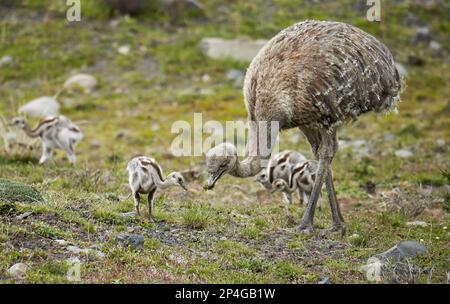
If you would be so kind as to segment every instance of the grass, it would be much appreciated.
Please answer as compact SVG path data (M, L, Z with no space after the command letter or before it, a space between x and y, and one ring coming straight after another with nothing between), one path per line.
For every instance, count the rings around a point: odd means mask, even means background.
M80 125L86 137L76 148L78 164L70 167L61 151L56 154L54 160L43 166L37 165L40 149L16 150L0 142L0 282L17 282L5 273L14 263L23 262L31 267L23 282L66 283L67 259L72 255L55 239L62 239L81 248L96 246L107 255L103 258L82 258L81 281L87 283L314 283L328 276L335 283L366 283L366 277L357 270L371 256L386 250L403 240L418 240L428 247L429 254L415 262L423 269L432 268L431 283L447 283L448 234L450 202L448 145L450 141L449 104L447 93L448 67L444 56L434 56L426 45L413 45L414 27L405 25L405 14L411 13L430 27L432 38L442 44L444 55L449 51L445 42L450 31L444 9L405 5L406 1L383 3L383 23L367 23L365 12L353 8L354 1L315 3L309 1L265 0L249 1L237 0L226 4L218 0L205 1L206 20L187 15L181 25L170 25L161 12L149 10L138 16L120 16L99 6L100 1L91 1L83 8L82 23L68 24L65 20L65 5L53 1L28 0L0 12L0 56L13 56L13 65L1 67L0 112L5 121L16 115L19 106L36 97L55 94L70 75L80 72L90 73L99 80L99 87L92 95L77 91L61 93L62 112ZM316 211L315 224L318 229L312 236L295 232L305 208L296 204L285 209L280 195L260 195L258 187L249 179L238 180L226 175L213 191L204 192L203 157L174 157L168 152L175 135L171 133L171 123L178 120L193 121L193 112L201 112L204 120L230 121L247 119L241 90L225 78L229 69L245 70L249 64L230 60L217 61L205 57L197 48L203 37L244 37L268 39L288 25L309 18L338 20L354 24L375 35L391 49L396 59L407 67L408 72L399 114L386 116L367 115L340 130L339 137L346 140L364 139L369 147L369 154L360 156L357 149L341 149L332 164L338 197L349 229L345 238L319 230L331 226L330 211L323 191L324 210ZM199 178L188 182L189 193L176 189L156 193L154 223L148 222L146 201L141 205L142 217L124 218L122 213L134 210L127 186L126 161L136 154L147 154L158 159L166 173L190 168L199 171ZM311 158L310 147L296 129L281 134L280 149L298 150ZM115 246L114 236L120 233L134 233L146 236L143 248L137 251ZM424 66L408 65L408 57L412 54L425 58ZM414 156L407 159L396 158L395 150L410 149ZM117 47L129 44L131 55L118 55ZM407 226L407 221L427 221L428 227ZM428 282L430 275L425 273L418 277L418 282ZM28 211L34 213L21 221L16 216ZM17 131L1 128L1 137ZM374 185L375 192L368 191L368 185ZM242 191L234 187L238 181Z

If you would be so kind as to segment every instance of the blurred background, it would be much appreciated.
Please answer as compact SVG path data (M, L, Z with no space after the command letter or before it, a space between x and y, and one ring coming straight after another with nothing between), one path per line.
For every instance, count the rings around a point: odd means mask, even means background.
M368 22L366 0L109 0L81 0L81 22L70 22L65 18L68 8L65 0L0 0L0 161L0 178L32 184L48 195L58 193L66 203L84 206L88 200L100 200L103 205L86 207L95 211L93 219L116 218L119 211L132 210L132 200L114 204L127 196L125 165L128 159L139 153L150 155L159 160L165 171L179 170L192 178L192 187L201 192L203 157L174 158L169 149L176 134L171 133L172 123L178 120L192 121L194 112L203 113L203 120L246 120L242 89L245 71L253 57L267 40L289 25L308 19L341 21L354 25L375 36L391 50L399 71L406 83L397 115L366 115L350 126L343 127L339 134L340 150L334 164L337 189L346 218L350 218L350 234L358 230L357 245L369 251L391 246L386 242L402 239L405 235L423 237L425 231L409 232L405 221L418 217L440 225L447 225L450 206L449 181L450 104L449 89L450 5L446 0L381 0L381 22ZM77 146L78 166L72 170L61 152L49 166L37 166L40 150L39 143L28 139L20 131L6 127L6 123L20 112L34 124L46 113L60 113L69 117L83 129L86 138ZM186 219L178 215L196 208L210 216L209 221L219 225L214 204L223 204L227 218L232 207L242 203L248 215L258 211L254 207L255 196L227 191L236 183L236 178L226 177L216 190L216 196L201 193L196 197L171 197L176 202L158 215L175 224ZM280 148L298 150L311 157L308 144L296 129L282 133ZM443 261L443 241L431 241L433 256ZM265 215L273 213L272 197L261 200L269 204L260 218L262 222L272 223ZM349 269L336 267L349 276L338 276L345 282L362 280ZM249 180L238 180L244 191L255 191L259 188ZM384 217L379 218L366 214L366 210L383 210ZM390 228L374 234L372 229L378 225ZM445 267L440 265L438 279L443 281ZM204 274L199 277L209 282L218 280ZM262 229L270 230L280 223L275 222ZM206 211L199 207L199 201L209 206ZM435 237L449 237L445 232ZM366 259L365 253L355 258ZM235 138L242 143L246 138Z

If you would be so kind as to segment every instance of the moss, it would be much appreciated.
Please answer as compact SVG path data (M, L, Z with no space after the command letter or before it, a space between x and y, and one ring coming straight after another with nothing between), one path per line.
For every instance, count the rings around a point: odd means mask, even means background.
M11 202L18 202L27 203L42 202L43 198L39 191L34 188L34 187L24 184L3 179L0 179L0 199L4 201Z

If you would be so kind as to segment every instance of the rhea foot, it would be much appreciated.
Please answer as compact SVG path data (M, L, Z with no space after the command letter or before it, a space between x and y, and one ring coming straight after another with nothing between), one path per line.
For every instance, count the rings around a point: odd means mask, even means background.
M314 232L314 228L312 224L313 223L301 223L298 227L298 231L301 233L308 234L312 234L310 233Z
M337 222L339 223L334 223L332 227L328 230L331 232L341 232L341 236L344 236L346 233L346 224L343 222Z

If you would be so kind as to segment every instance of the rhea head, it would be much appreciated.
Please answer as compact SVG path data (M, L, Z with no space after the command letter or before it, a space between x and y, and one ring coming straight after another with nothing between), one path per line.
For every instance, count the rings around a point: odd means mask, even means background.
M238 163L238 158L237 151L235 146L229 143L222 143L207 151L206 156L206 163L207 171L209 175L208 182L204 189L208 190L213 189L218 180L225 174L232 172L235 170Z

